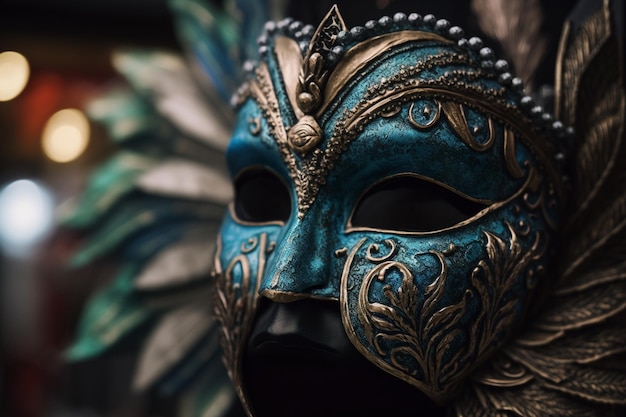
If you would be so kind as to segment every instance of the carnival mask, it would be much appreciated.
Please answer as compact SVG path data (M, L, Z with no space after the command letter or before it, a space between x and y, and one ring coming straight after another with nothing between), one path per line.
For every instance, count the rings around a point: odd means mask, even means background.
M551 253L547 248L557 227L563 188L551 138L563 134L562 126L523 95L522 83L508 72L508 66L476 38L464 39L462 30L432 16L398 14L349 30L334 7L316 30L290 20L268 24L260 42L261 62L249 65L249 79L236 96L238 119L227 158L237 193L222 226L216 258L217 302L227 366L245 404L240 382L242 351L261 296L280 303L308 298L338 301L345 331L357 351L382 370L409 383L439 403L452 397L466 376L503 344L522 320L541 283Z

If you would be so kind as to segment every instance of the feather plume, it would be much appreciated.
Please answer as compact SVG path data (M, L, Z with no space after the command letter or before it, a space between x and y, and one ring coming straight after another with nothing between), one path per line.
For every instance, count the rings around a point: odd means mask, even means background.
M594 288L583 292L562 297L554 297L546 311L538 317L533 325L540 329L551 330L562 330L575 329L598 323L616 315L626 309L626 282L618 281Z
M484 33L498 41L514 68L518 76L523 79L527 86L531 86L533 75L542 59L546 49L546 40L541 33L541 26L543 18L540 2L536 0L472 0L471 7L480 28Z

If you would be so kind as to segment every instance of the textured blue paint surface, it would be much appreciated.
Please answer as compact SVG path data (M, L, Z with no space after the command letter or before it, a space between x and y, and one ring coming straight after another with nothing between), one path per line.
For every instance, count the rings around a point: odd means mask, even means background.
M339 300L343 307L344 325L354 344L373 362L397 376L405 376L417 386L429 385L429 393L444 392L457 375L447 376L445 368L466 370L485 353L479 350L464 352L477 339L495 329L488 337L489 346L500 346L509 331L520 323L542 269L551 253L542 250L550 244L552 230L547 223L557 222L557 201L543 181L545 172L534 152L523 139L514 143L518 176L508 170L505 152L505 130L514 128L494 112L486 97L483 102L464 101L442 89L435 97L426 93L414 96L392 115L375 116L351 141L324 179L312 205L299 218L297 188L261 108L251 97L240 107L237 126L227 154L232 178L253 167L264 167L276 173L291 191L292 213L284 224L247 224L227 214L222 231L221 263L225 267L241 254L246 241L266 234L273 245L260 275L254 264L249 275L260 293L266 290L282 294ZM397 174L411 174L442 185L470 198L494 205L468 223L430 233L403 233L387 230L350 230L349 219L361 196L374 185ZM430 41L410 43L381 55L350 80L318 119L324 135L318 147L323 153L343 116L384 80L431 55L456 48ZM430 127L434 111L445 101L464 105L464 118L478 147L489 140L489 118L493 123L495 141L487 150L477 150L461 138L443 111ZM268 66L279 97L281 113L287 131L296 121L271 53ZM413 77L424 83L451 71L473 71L470 65L454 63L428 69ZM376 341L362 311L367 305L382 309L375 325L394 335ZM502 89L494 78L463 79L480 90ZM402 351L409 338L413 351L423 352L423 363ZM507 329L497 328L501 311L507 311ZM515 267L534 246L535 253L519 270ZM391 328L391 312L397 313L398 338ZM253 135L252 121L261 117L260 130ZM293 153L298 168L302 168L305 156ZM365 283L377 268L384 268L371 282ZM443 318L450 309L459 309L455 315ZM411 118L420 125L430 125L424 129L411 123ZM543 199L545 204L535 206L530 203ZM505 89L503 99L513 105ZM434 367L443 367L433 377Z

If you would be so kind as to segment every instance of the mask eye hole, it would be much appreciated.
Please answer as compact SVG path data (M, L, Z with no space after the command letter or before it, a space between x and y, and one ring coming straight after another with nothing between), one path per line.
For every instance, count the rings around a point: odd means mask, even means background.
M274 222L286 222L289 218L291 211L291 202L290 193L284 182L271 170L264 168L255 168L244 172L235 179L235 190L234 211L238 219L245 222L259 223Z
M400 176L387 179L376 185L369 190L361 197L356 206L351 217L350 228L363 228L407 232L431 232L451 227L472 217L488 206L487 205L467 198L435 183L413 176Z

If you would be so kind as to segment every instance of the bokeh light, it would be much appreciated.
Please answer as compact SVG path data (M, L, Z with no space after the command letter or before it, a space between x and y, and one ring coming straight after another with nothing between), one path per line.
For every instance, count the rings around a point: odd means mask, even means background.
M17 256L28 255L35 245L43 239L52 228L54 216L54 206L52 197L49 191L42 185L33 181L22 179L9 184L0 191L0 242L5 252L11 255Z
M12 51L0 52L0 101L8 101L18 96L24 89L29 79L30 71L28 62L24 56L17 52Z
M63 163L72 161L79 157L85 150L89 141L89 123L87 118L80 110L74 109L63 109L51 116L44 128L42 138L42 147L47 157L56 162Z

